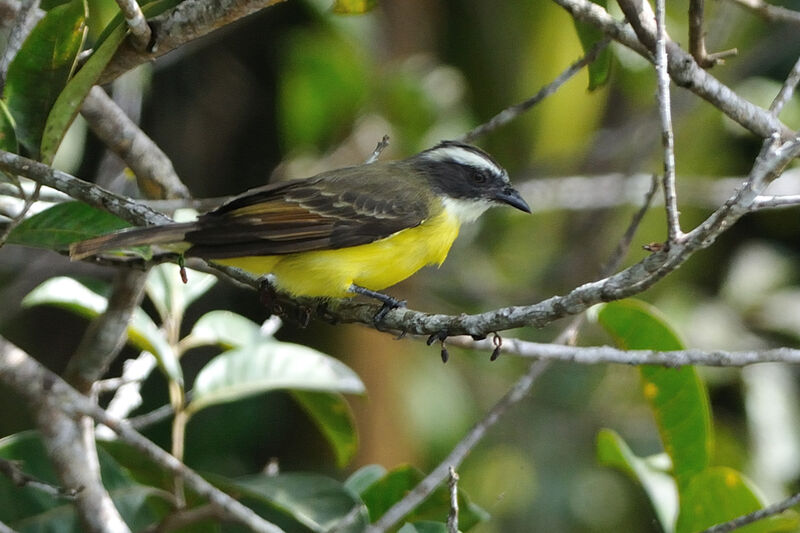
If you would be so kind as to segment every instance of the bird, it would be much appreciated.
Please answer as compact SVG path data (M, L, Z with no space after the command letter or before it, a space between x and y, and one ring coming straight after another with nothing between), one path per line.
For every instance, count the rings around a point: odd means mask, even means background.
M508 173L485 150L459 141L445 141L403 160L368 163L327 171L308 178L275 182L246 191L190 222L131 228L74 243L69 247L72 261L142 245L155 245L171 251L238 268L268 280L271 287L290 296L328 299L365 295L384 303L376 319L404 303L380 291L409 277L426 265L442 265L463 224L472 222L492 206L507 205L528 213L532 210L510 182Z

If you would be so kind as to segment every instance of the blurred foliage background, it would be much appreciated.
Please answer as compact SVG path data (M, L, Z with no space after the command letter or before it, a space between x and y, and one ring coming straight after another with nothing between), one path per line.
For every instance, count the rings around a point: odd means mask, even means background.
M329 0L296 0L282 3L131 72L113 83L110 92L172 159L177 171L196 197L227 196L274 179L298 177L363 161L385 133L392 139L382 158L399 158L461 134L539 89L583 53L571 19L559 6L545 1L487 2L479 0L384 0L366 16L332 15ZM322 437L285 393L275 393L202 411L188 428L186 460L190 466L235 475L258 471L274 457L284 471L317 470L341 479L363 464L412 464L426 471L433 467L523 372L527 363L508 356L490 364L488 354L451 349L450 363L442 365L438 349L357 326L314 323L304 330L287 323L276 336L320 349L350 365L365 380L367 395L350 398L361 439L357 458L341 472ZM505 417L462 465L460 486L494 517L473 531L654 531L659 529L644 493L621 474L596 464L595 437L601 427L615 428L641 456L660 450L651 415L642 399L635 368L559 364L538 380L532 395ZM567 208L528 197L534 216L498 209L464 231L441 269L427 269L389 291L416 309L444 313L476 312L506 305L532 303L596 278L637 206ZM798 344L800 333L800 222L796 208L750 215L678 271L641 296L663 311L690 347L736 349ZM608 85L589 93L584 72L522 118L478 141L510 170L513 181L525 191L531 183L565 177L659 172L662 165L653 68L614 44L612 77ZM740 370L704 370L716 418L715 460L748 473L771 499L800 488L797 371L791 367L767 365ZM0 333L59 372L76 346L86 322L58 309L42 307L19 310L23 295L51 275L110 278L110 269L75 263L52 253L9 246L0 257ZM684 229L694 227L712 208L692 197L693 185L748 173L761 142L692 94L673 89L679 199ZM769 24L725 0L707 4L708 49L738 48L740 54L712 70L714 75L760 105L766 107L795 60L800 34L790 25ZM78 119L56 164L84 179L135 186L118 161L108 155ZM188 310L187 325L211 308L231 309L261 323L266 315L254 293L221 283ZM639 245L665 239L664 211L656 206L645 217L626 265L645 257ZM0 399L0 436L31 427L31 420L10 392ZM674 39L686 42L688 0L668 1L668 26ZM168 402L162 376L154 374L146 384L144 412ZM112 0L92 0L91 40L115 12ZM563 324L508 333L527 339L551 342ZM188 382L214 353L198 349L183 359ZM591 323L581 331L581 344L611 342ZM782 119L793 128L800 126L800 105L794 98ZM145 434L167 446L169 423L150 428Z

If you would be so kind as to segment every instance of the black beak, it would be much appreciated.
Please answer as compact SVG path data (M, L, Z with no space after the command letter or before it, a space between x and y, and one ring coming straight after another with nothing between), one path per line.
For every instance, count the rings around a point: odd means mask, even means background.
M506 187L505 189L495 195L495 200L509 205L527 213L531 213L530 207L522 197L518 191L510 187Z

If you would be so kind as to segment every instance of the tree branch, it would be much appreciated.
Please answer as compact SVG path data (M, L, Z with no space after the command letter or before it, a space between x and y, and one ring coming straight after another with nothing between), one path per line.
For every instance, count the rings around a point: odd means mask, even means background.
M669 72L675 84L689 90L706 100L743 127L762 138L769 138L773 132L778 132L784 140L793 138L795 133L767 111L745 100L698 65L691 56L680 48L676 43L670 41L666 43ZM642 44L644 42L655 42L655 33L643 25L642 41L631 28L615 20L605 9L589 0L553 0L566 10L576 19L595 26L608 36L636 52L653 63L652 49Z
M70 427L75 428L72 418L85 416L109 427L124 441L169 472L180 477L199 495L208 499L210 503L220 506L234 519L254 531L266 533L281 533L281 529L258 516L253 511L210 484L182 463L131 428L129 423L110 416L87 397L79 393L60 378L45 368L18 348L0 337L0 379L22 396L38 411L46 414L59 413L59 417L70 421ZM64 446L80 441L80 436L58 443ZM42 432L51 429L41 423ZM49 438L45 442L54 442Z
M796 505L800 504L800 493L797 493L782 501L739 517L730 521L718 524L702 531L701 533L723 533L737 529L758 521L781 513Z
M795 24L800 24L800 12L795 11L784 7L770 4L761 0L727 0L735 4L750 10L770 22L781 22Z
M147 198L156 199L190 198L191 194L179 178L169 158L124 112L99 86L94 86L82 104L81 113L91 128L107 147L115 153L129 166L136 176L139 188Z
M140 51L130 37L124 41L98 81L98 85L102 85L114 79L123 73L141 64L155 59L190 41L194 40L246 16L271 6L283 0L185 0L174 8L149 20L153 34L149 48Z
M152 36L151 30L141 9L136 0L116 0L121 11L130 30L130 39L132 46L141 51L145 51L148 47Z

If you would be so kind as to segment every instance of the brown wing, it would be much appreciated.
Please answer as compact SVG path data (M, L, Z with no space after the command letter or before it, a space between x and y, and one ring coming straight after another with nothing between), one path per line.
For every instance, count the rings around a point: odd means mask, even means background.
M419 225L429 214L429 204L420 195L418 187L408 185L421 177L397 173L396 163L374 163L365 169L366 165L341 169L306 179L274 184L251 190L199 218L194 229L186 234L186 240L193 244L186 254L212 259L262 255L278 255L312 250L333 249L369 243L388 236L400 230ZM368 178L376 170L390 173L395 178L388 183L376 184Z

